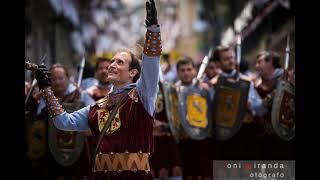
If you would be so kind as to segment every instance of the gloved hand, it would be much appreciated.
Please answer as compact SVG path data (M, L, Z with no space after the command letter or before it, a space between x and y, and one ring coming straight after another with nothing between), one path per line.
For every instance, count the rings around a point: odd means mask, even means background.
M45 65L40 65L39 67L38 65L38 69L35 72L35 77L37 81L39 88L39 89L43 89L47 87L51 86L51 81L49 77L50 73Z
M148 27L152 26L153 25L157 25L158 23L157 16L157 12L154 0L150 0L150 2L147 1L146 4L146 11L147 13L145 23L147 26Z

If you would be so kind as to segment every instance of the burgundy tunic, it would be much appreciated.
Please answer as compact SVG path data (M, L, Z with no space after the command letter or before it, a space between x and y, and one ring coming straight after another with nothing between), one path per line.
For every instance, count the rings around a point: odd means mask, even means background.
M89 132L86 132L86 136L85 138L83 150L80 157L80 165L81 175L85 176L89 176L91 172L91 156L94 150L93 147L93 145L91 131L87 131ZM95 93L90 96L96 101L106 96L103 96L97 95L97 93Z
M80 168L83 176L89 176L91 172L91 163L87 163L91 161L91 156L94 150L93 147L94 147L93 144L92 140L91 131L87 133L86 134L86 138L84 143L84 147L80 157ZM103 98L108 94L109 90L109 89L104 88L100 88L96 86L94 86L90 88L89 87L88 92L95 101L97 101Z
M154 169L155 177L158 177L158 171L163 168L164 168L168 170L168 177L173 176L172 173L172 168L178 166L182 167L182 162L181 160L179 151L178 146L171 133L168 126L166 129L160 132L160 133L164 134L159 136L158 135L154 136L154 152L151 157L150 160L150 166L153 171ZM165 109L165 104L163 96L163 93L159 93L157 97L156 106L156 110L155 119L165 123L168 125L168 121ZM160 90L162 90L161 87L160 85Z
M136 89L134 87L129 93L124 92L127 93L124 101L119 108L118 115L121 125L112 133L104 136L101 143L100 149L97 153L107 154L112 153L123 153L127 151L130 153L137 153L141 151L144 153L152 153L153 149L153 141L152 132L153 122L153 118L145 109L143 105L138 96ZM95 172L92 175L92 179L116 179L138 179L152 179L152 176L150 172L147 173L143 171L138 170L137 172L129 171L115 172L117 171L108 171L105 173L101 171ZM97 110L101 108L96 104L90 109L89 116L89 124L92 134L92 138L94 146L96 146L100 133L98 122L98 114ZM114 104L115 100L119 100L119 96L125 95L124 94L117 95L104 98L107 102L105 108L110 111L116 105Z

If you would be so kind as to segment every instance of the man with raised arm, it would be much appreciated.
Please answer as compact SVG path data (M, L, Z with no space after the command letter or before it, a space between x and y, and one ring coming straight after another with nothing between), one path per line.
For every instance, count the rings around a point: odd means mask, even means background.
M57 128L70 131L85 131L91 129L93 138L96 144L107 120L117 103L121 103L111 123L111 125L102 136L102 139L93 163L94 163L91 179L152 179L149 164L149 157L153 149L153 138L152 134L156 94L159 77L159 62L161 51L160 27L157 21L157 14L154 0L151 0L146 3L146 8L147 14L145 22L147 29L141 68L139 61L132 52L125 50L119 50L111 60L112 62L108 69L108 79L114 86L113 91L109 93L106 97L96 102L94 105L83 108L73 113L69 114L64 111L51 91L46 68L42 66L38 69L36 77L40 86L42 95L45 98L52 120Z

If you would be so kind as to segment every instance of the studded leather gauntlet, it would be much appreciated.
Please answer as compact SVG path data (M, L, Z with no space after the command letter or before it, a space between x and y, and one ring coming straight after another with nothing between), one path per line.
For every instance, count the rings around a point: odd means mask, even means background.
M161 36L160 32L152 32L152 31L148 29L146 33L145 39L144 50L144 54L150 56L160 56L162 51L161 40Z
M60 104L59 103L58 98L55 97L52 90L49 88L44 89L40 90L42 97L44 98L48 109L49 115L51 118L56 116L64 112L64 110Z

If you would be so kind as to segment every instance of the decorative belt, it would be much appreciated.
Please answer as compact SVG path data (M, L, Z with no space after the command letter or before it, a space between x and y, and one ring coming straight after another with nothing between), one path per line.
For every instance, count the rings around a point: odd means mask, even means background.
M123 153L115 153L105 154L99 153L96 155L94 172L95 171L105 171L103 172L112 171L116 171L120 173L122 171L131 171L135 172L139 170L140 170L144 171L148 173L150 171L149 160L150 153L143 153L140 151L137 153L131 153L127 152Z

